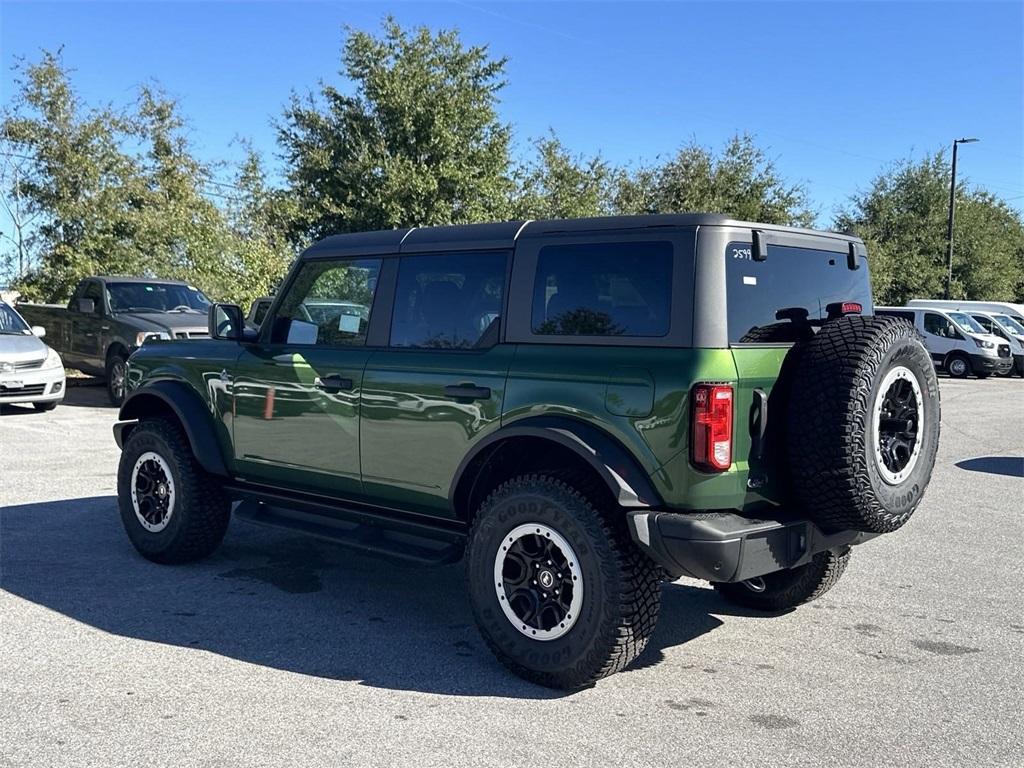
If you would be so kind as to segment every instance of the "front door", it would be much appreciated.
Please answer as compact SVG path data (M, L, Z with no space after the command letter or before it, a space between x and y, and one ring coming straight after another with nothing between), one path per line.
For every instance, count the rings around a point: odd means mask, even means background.
M943 364L949 352L963 348L962 344L963 338L951 322L943 315L931 312L924 312L923 324L927 347L934 361L938 366Z
M448 493L458 466L475 442L499 427L507 375L515 347L497 343L509 253L492 251L401 256L388 348L373 353L363 378L361 436L362 469L365 492L396 507L450 516Z
M275 485L297 486L313 492L341 495L358 494L360 487L359 430L360 394L364 369L371 352L365 344L381 266L381 259L321 259L306 261L288 287L276 314L267 317L257 343L244 344L234 373L234 448L237 470L243 479Z
M71 343L72 359L86 370L92 372L103 372L105 364L103 346L105 331L109 329L109 320L106 316L106 306L103 287L98 281L90 281L83 288L78 298L93 300L93 313L80 313L77 299L73 302L69 312L72 329L71 334Z

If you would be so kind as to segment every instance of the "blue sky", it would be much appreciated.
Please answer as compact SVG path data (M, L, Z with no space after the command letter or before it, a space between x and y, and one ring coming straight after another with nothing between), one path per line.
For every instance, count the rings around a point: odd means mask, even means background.
M296 3L21 3L4 0L0 8L3 102L11 96L13 60L60 46L85 101L126 103L140 84L156 80L181 102L197 152L207 159L238 156L230 144L236 136L249 137L272 161L276 148L272 124L293 88L305 92L322 78L336 83L343 24L373 30L389 11L404 25L459 28L468 43L489 45L494 55L510 57L500 114L514 126L518 152L551 128L576 152L601 153L616 163L649 162L691 140L718 147L736 131L750 131L790 180L806 184L822 225L828 225L837 207L892 161L929 152L965 134L983 141L961 149L960 173L1024 209L1024 2L518 3L459 2L439 3L302 2Z

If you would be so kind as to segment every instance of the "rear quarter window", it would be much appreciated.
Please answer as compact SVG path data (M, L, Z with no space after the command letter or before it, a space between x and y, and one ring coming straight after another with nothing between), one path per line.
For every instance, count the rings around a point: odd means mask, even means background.
M766 261L753 261L751 242L730 242L726 249L726 268L729 342L734 343L792 343L808 332L806 324L795 324L785 316L801 316L805 311L807 320L821 320L827 317L826 305L837 302L855 302L862 305L864 314L871 314L873 310L869 277L866 260L860 259L860 269L850 270L847 265L847 253L789 246L769 245Z
M673 263L673 248L671 242L627 242L559 245L546 246L540 250L534 282L531 325L533 333L542 336L575 336L664 337L670 328Z

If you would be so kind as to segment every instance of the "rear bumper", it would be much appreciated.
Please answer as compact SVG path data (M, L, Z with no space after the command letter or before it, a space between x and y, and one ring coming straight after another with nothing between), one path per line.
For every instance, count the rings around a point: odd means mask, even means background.
M982 355L971 355L971 362L974 373L992 373L1003 374L1008 372L1013 369L1014 361L1012 357L993 357Z
M675 577L684 575L716 582L736 582L803 565L821 551L844 548L862 543L879 535L855 531L826 534L810 521L751 520L729 512L677 513L644 510L629 513L629 526L632 538L648 556Z

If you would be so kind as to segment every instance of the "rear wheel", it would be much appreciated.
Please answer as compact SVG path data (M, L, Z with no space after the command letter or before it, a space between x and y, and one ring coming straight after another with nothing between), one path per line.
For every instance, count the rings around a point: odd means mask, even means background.
M106 363L106 376L108 397L112 405L120 406L125 398L127 379L127 359L118 353L112 353Z
M121 518L130 541L143 556L155 562L167 564L198 560L210 554L221 542L229 523L230 501L217 482L199 466L184 435L176 425L161 419L145 420L132 430L123 448L118 471L118 499Z
M832 588L842 575L849 561L850 550L839 553L828 551L819 553L808 563L800 567L780 571L742 582L712 584L716 591L731 602L749 608L771 612L787 611L818 598Z
M624 668L643 651L655 626L660 605L660 570L636 548L630 539L623 520L605 512L570 485L547 475L527 475L509 480L492 493L478 511L470 536L467 564L468 587L473 611L483 638L500 661L518 675L544 686L566 689L581 688Z

